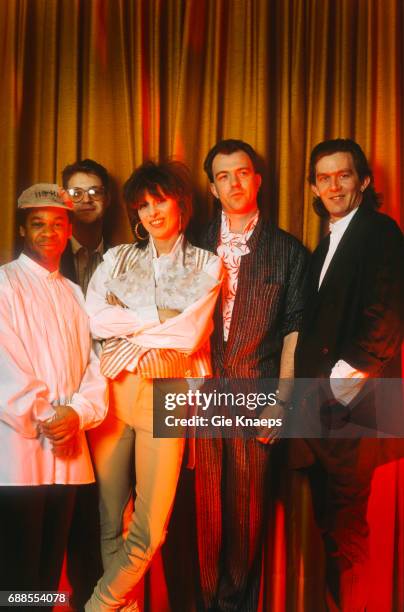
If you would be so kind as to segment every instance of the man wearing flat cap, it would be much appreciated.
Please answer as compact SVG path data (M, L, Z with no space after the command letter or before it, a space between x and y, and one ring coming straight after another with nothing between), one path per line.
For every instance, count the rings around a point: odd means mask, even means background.
M93 482L94 476L84 431L99 424L106 413L106 388L104 378L100 375L98 360L92 351L88 322L80 289L58 272L60 258L71 232L71 217L73 205L65 191L53 184L42 183L33 186L23 192L18 201L18 221L20 234L24 241L23 252L18 258L0 268L0 444L2 457L0 468L0 590L36 591L57 590L76 489L76 485Z

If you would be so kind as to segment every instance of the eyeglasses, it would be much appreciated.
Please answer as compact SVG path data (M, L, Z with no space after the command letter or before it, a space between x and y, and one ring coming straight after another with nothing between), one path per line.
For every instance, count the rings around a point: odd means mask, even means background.
M82 201L86 192L88 198L97 201L101 199L105 196L105 188L101 186L99 187L90 187L89 189L75 188L69 188L67 191L69 195L74 203L78 203Z

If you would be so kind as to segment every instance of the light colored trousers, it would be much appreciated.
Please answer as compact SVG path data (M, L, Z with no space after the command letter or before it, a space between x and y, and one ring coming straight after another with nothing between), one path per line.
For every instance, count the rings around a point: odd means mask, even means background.
M110 408L106 419L99 427L88 432L100 491L101 547L104 572L85 608L86 612L105 612L110 610L125 609L125 604L130 603L130 593L145 573L155 552L164 541L177 486L184 447L184 439L170 438L153 438L153 389L151 380L143 379L132 373L124 372L110 384ZM123 522L124 512L133 495L134 471L136 476L136 493L133 512L127 528L127 537L123 537Z

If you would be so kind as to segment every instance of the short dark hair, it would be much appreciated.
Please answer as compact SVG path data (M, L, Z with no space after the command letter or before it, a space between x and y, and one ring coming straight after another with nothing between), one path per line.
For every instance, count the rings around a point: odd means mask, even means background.
M38 209L38 207L33 207L31 208L25 208L17 209L17 217L16 215L17 222L17 226L20 227L25 227L26 225L27 218L30 213L36 209ZM70 223L72 223L73 217L73 211L64 209L60 209L66 211L69 222Z
M311 185L316 185L316 164L322 157L341 152L350 153L352 157L355 169L361 182L367 177L370 177L370 182L363 194L362 206L375 209L379 207L381 198L375 191L373 174L368 161L360 145L351 139L338 138L324 141L317 144L313 149L310 156L308 180ZM313 199L313 208L318 215L327 218L329 214L319 196Z
M212 146L205 159L203 168L212 184L214 179L212 167L214 158L219 154L229 155L238 151L244 151L250 158L254 168L255 172L259 172L260 163L258 155L251 145L241 140L233 139L227 139L219 141L213 148Z
M106 193L109 193L110 183L110 178L108 172L104 166L91 159L85 159L83 160L79 160L65 167L62 172L62 179L63 187L67 189L70 178L75 174L81 172L85 174L92 174L98 177L101 181Z
M177 201L182 213L181 220L182 231L185 231L192 215L192 186L190 172L186 165L178 161L170 160L158 163L148 160L136 169L126 181L123 188L123 193L127 208L128 214L132 227L140 220L137 211L137 206L141 204L146 192L158 199L162 194L171 197Z

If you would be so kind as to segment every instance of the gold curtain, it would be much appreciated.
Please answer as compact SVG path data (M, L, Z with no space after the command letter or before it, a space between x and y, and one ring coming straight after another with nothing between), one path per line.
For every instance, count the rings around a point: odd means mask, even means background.
M2 86L0 101L1 172L3 189L2 226L0 253L2 262L11 256L14 237L14 210L17 193L33 182L59 180L62 167L78 157L89 156L106 165L120 185L143 159L174 156L184 159L190 165L199 197L198 216L205 219L209 209L206 180L201 164L208 149L221 137L243 138L257 148L265 162L263 205L280 224L313 248L319 239L320 225L311 208L311 194L305 180L308 155L312 146L325 137L350 136L362 144L374 166L378 189L385 194L384 210L400 221L400 197L403 186L403 151L402 124L403 106L404 12L401 0L5 0L0 3L1 66ZM116 240L130 238L123 211L118 216Z
M0 1L1 80L0 109L0 163L2 188L0 262L11 259L14 247L16 198L23 188L40 181L60 181L62 167L80 157L92 157L108 168L119 186L143 159L174 156L188 162L196 184L198 220L206 220L212 207L201 164L209 148L221 137L241 138L251 143L264 158L263 206L278 223L313 249L321 233L320 221L312 212L310 191L306 179L308 153L322 138L352 137L362 145L375 170L377 189L384 194L383 210L400 222L403 212L401 195L404 187L403 102L404 74L404 5L402 0L4 0ZM309 506L306 487L293 481L286 493L285 505L277 506L266 557L263 609L278 612L285 610L316 612L319 608L317 561L318 547L313 548L305 526ZM404 610L404 545L402 539L390 538L390 562L379 569L385 577L386 589L373 598L374 611ZM379 490L392 489L388 533L403 529L403 468L398 464L389 465ZM131 239L123 209L117 208L114 232L116 242ZM294 513L284 515L290 498L294 498ZM286 546L282 535L285 531L292 536Z

